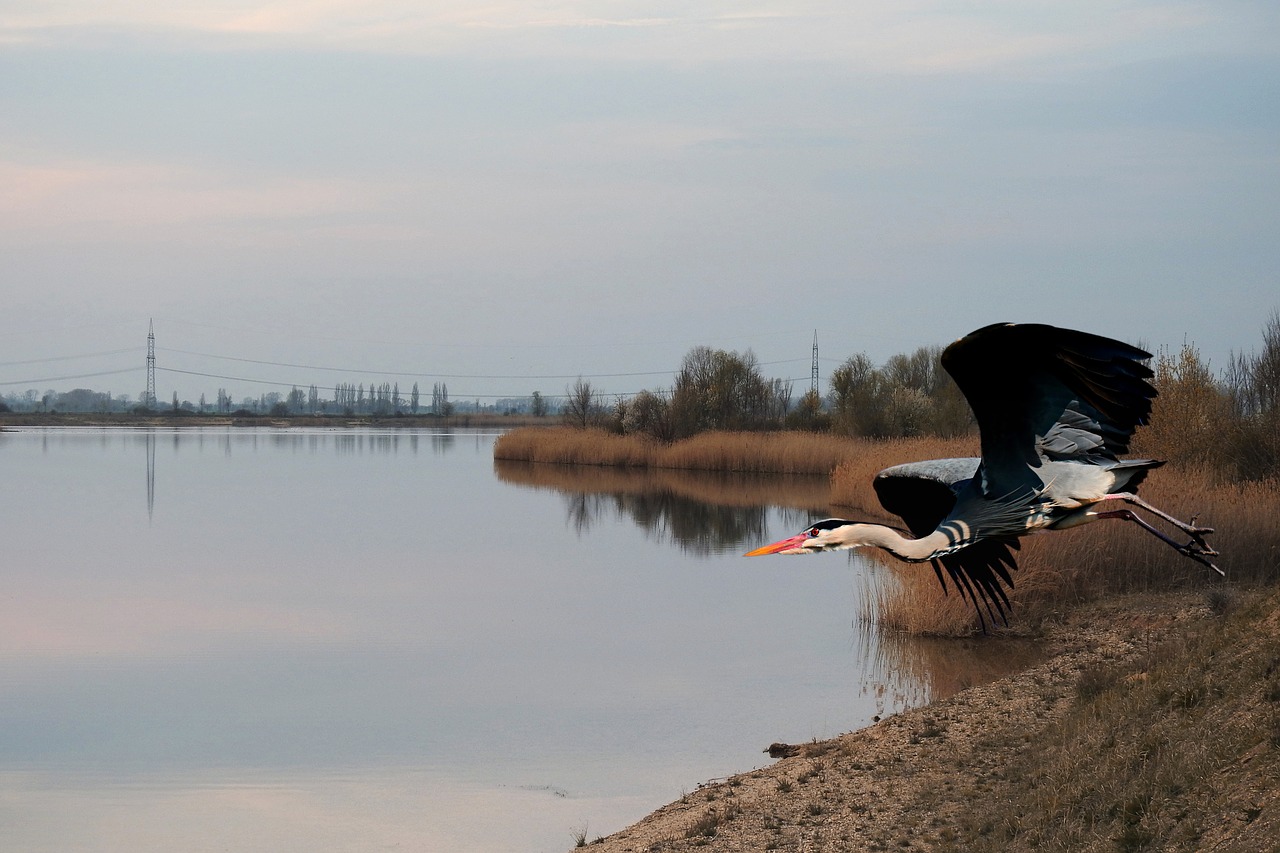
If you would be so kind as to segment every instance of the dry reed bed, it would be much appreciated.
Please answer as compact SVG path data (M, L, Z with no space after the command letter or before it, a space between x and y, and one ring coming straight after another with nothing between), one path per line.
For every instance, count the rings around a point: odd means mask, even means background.
M529 462L714 471L828 475L843 460L860 454L869 442L826 435L799 432L739 433L708 432L668 445L646 437L634 435L621 436L601 430L559 427L516 429L502 435L495 444L494 459Z

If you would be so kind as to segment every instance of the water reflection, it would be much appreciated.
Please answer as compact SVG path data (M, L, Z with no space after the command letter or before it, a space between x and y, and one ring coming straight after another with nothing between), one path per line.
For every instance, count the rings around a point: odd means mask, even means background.
M602 521L627 520L637 525L654 541L668 543L697 556L734 552L777 537L776 519L786 531L800 528L814 518L834 513L828 502L829 485L826 477L777 476L559 465L494 460L495 473L501 481L522 487L555 491L563 497L567 522L580 537ZM1010 638L945 639L884 632L867 618L868 610L851 615L851 648L862 650L862 695L874 699L879 716L950 696L968 687L986 683L1033 665L1043 654L1035 641ZM894 583L891 573L876 570L876 561L851 551L843 559L861 577L862 597L873 601L880 583Z
M750 561L736 554L827 511L825 480L492 465L492 433L227 429L63 431L0 435L7 489L0 489L0 518L6 518L6 594L0 601L0 818L8 848L32 851L218 849L564 851L570 828L589 822L594 836L618 829L707 779L759 766L767 743L831 736L988 675L986 665L953 646L887 638L858 622L868 563L838 556ZM145 519L137 474L145 467L148 483ZM959 659L973 673L940 676Z
M147 469L146 477L147 495L147 505L148 519L153 521L154 515L155 493L155 448L156 444L154 431L149 430L145 433ZM106 436L104 434L103 441L105 447Z
M780 511L785 523L800 526L815 515L826 514L828 486L826 477L793 477L670 470L649 470L553 465L495 460L495 474L505 483L530 488L551 490L562 494L568 525L581 536L604 519L627 519L641 528L652 541L673 544L690 554L705 555L737 551L768 537L770 508Z
M399 455L402 451L411 456L418 456L425 437L433 454L444 455L456 448L457 435L451 428L428 432L417 430L365 430L295 427L284 428L206 427L105 427L51 427L11 430L14 434L39 432L42 453L81 446L87 437L96 437L99 450L108 451L114 443L123 448L140 450L145 462L147 516L154 521L156 502L157 463L156 452L162 438L166 441L173 456L192 449L198 453L215 452L230 458L237 452L261 453L269 450L316 456ZM476 442L475 449L479 453L482 440L491 442L496 432L467 430Z

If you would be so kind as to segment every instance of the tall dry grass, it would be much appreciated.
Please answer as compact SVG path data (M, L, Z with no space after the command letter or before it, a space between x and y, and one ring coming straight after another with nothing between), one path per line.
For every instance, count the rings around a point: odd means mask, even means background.
M750 432L742 433L708 432L669 444L638 435L619 435L602 430L563 428L525 428L511 431L501 436L495 444L494 457L499 460L566 464L661 468L752 473L815 474L826 476L842 461L859 455L868 443L860 440L805 432Z

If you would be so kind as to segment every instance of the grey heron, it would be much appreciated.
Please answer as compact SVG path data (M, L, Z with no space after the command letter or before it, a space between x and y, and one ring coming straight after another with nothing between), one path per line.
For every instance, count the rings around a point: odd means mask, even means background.
M979 427L981 457L932 460L894 466L881 471L872 482L882 506L904 520L911 536L885 525L840 519L819 520L799 534L748 552L747 556L808 553L870 546L880 548L907 562L930 562L944 590L947 578L973 604L984 627L983 606L991 618L1005 621L1019 537L1041 530L1060 530L1099 520L1129 520L1188 557L1223 575L1211 559L1218 554L1204 539L1213 529L1184 522L1140 499L1135 492L1149 471L1165 463L1152 459L1122 459L1137 426L1147 422L1156 390L1148 381L1154 374L1144 363L1151 355L1135 346L1093 334L1046 325L1002 323L984 327L949 345L940 360L966 397ZM1134 511L1149 513L1190 537L1180 543Z

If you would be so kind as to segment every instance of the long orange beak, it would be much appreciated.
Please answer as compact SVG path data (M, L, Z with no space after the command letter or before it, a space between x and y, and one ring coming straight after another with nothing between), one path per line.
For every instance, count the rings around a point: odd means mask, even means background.
M779 553L784 553L801 550L801 545L809 538L807 533L802 533L756 549L748 552L744 556L751 557Z

